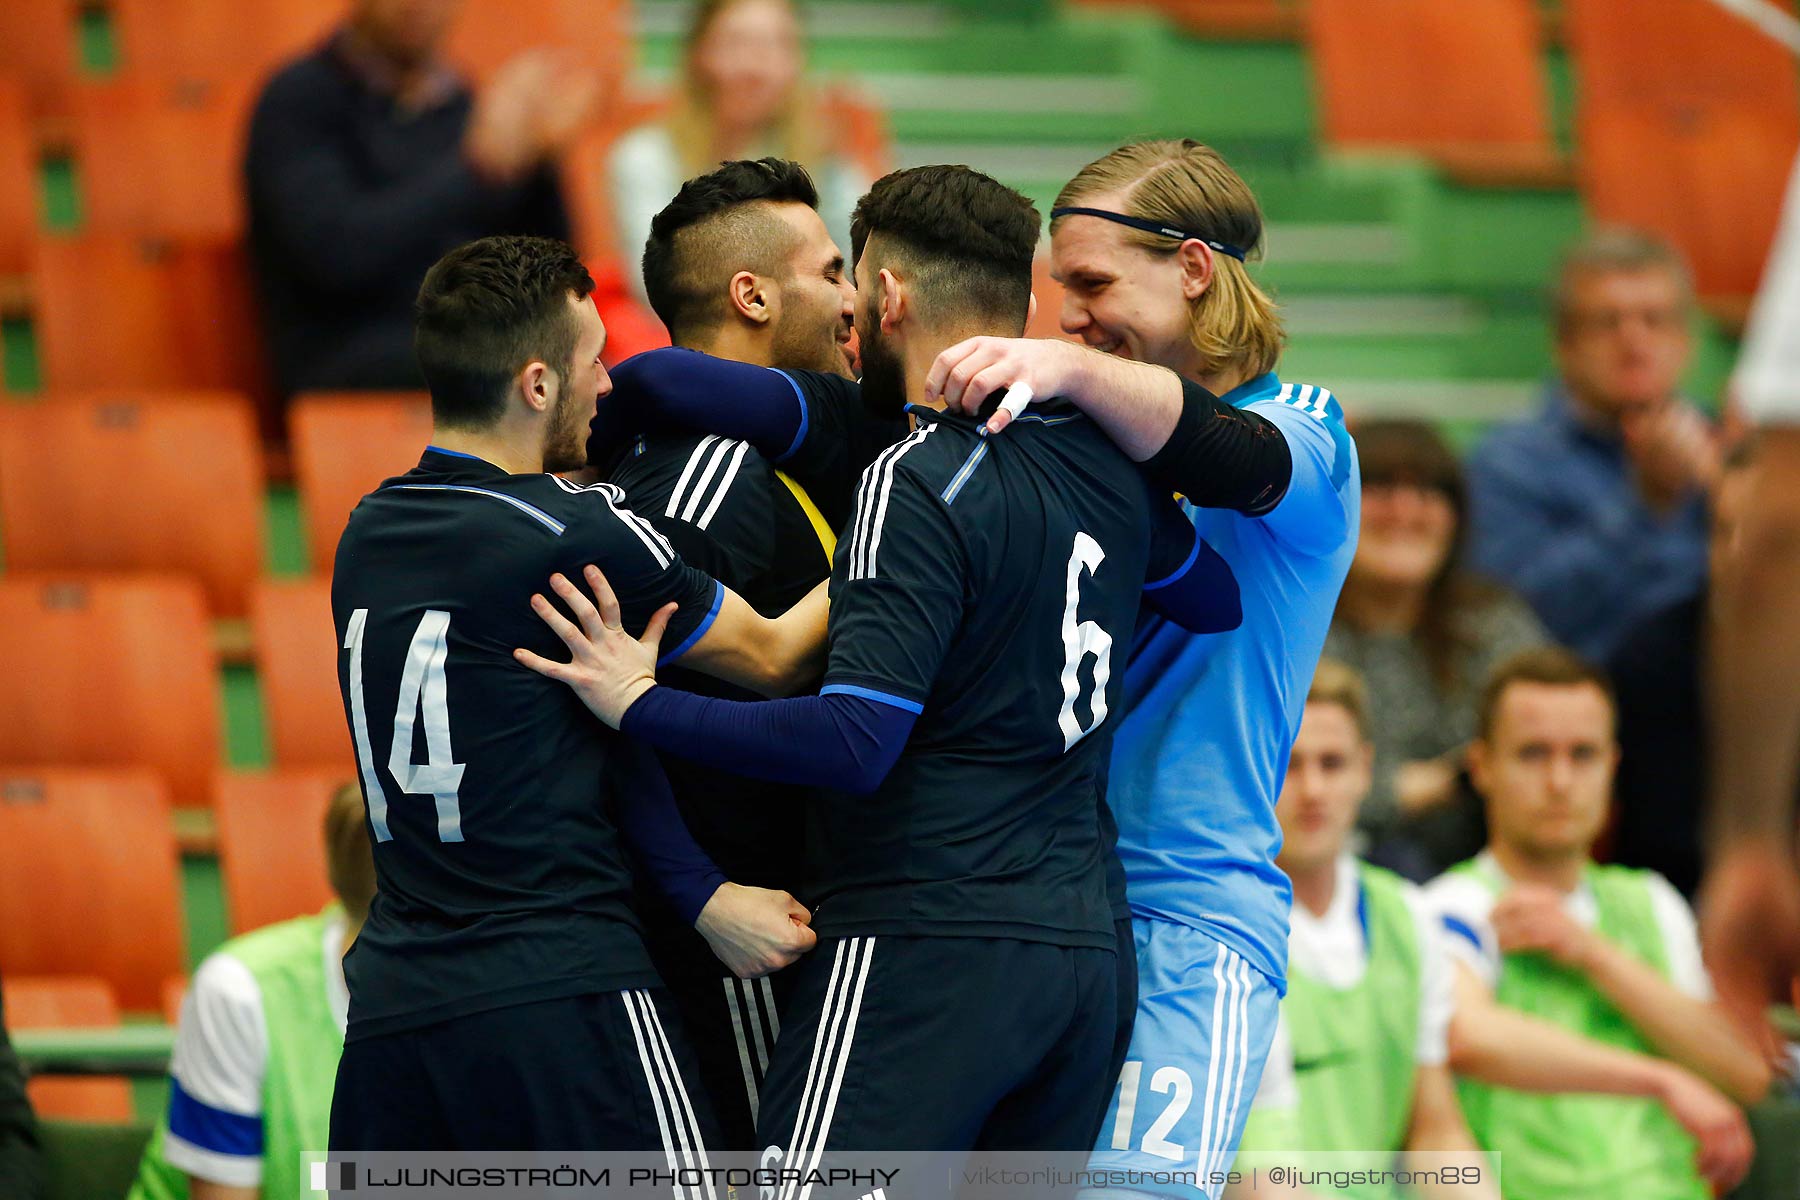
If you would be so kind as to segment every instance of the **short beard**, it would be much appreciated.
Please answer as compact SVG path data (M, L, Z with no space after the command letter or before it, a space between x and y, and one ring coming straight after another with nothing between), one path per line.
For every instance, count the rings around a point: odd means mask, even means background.
M883 420L898 417L904 410L907 402L904 365L899 356L892 351L886 339L871 322L870 331L861 341L861 390L864 408L870 415Z
M580 470L588 465L587 443L589 428L581 422L571 420L570 415L576 408L570 395L566 391L560 392L547 429L543 449L544 470L550 474Z
M804 370L849 377L848 364L836 335L839 327L836 321L822 328L801 328L793 318L787 318L776 326L770 346L771 365L779 369Z

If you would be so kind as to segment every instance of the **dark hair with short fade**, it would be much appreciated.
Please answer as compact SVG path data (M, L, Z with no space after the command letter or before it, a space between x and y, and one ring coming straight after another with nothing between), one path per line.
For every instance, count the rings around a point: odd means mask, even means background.
M878 238L906 258L927 320L936 325L975 318L1007 322L1010 332L1022 332L1028 318L1033 258L1039 239L1041 217L1029 198L966 166L936 165L898 170L878 180L857 204L851 225L853 261L860 263L870 238Z
M1478 736L1485 740L1491 737L1501 704L1507 691L1516 684L1533 684L1557 687L1594 686L1602 692L1616 724L1617 716L1616 692L1609 677L1602 669L1573 652L1558 646L1545 645L1518 652L1497 665L1488 678L1478 707Z
M571 247L558 240L520 235L482 238L452 249L429 268L415 303L415 353L430 392L434 419L443 426L483 429L501 417L506 386L529 361L544 361L566 379L571 369L579 327L568 306L568 295L585 298L594 290L594 281Z
M719 324L727 313L726 284L740 269L777 277L784 276L792 249L791 231L768 213L749 206L760 204L798 203L817 210L818 192L812 177L799 162L772 157L755 160L733 160L684 183L672 201L653 218L641 263L646 295L652 309L677 341Z

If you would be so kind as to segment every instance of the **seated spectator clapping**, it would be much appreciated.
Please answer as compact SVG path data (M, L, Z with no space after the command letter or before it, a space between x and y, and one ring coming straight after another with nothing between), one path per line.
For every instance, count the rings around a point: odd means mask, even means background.
M312 389L411 388L423 386L413 357L411 304L426 269L451 247L487 234L530 234L567 239L570 228L552 161L589 120L602 94L602 79L580 56L550 50L529 52L505 66L476 96L440 55L457 6L452 0L355 0L348 20L324 45L279 70L258 99L249 134L246 164L251 249L277 382L283 394Z

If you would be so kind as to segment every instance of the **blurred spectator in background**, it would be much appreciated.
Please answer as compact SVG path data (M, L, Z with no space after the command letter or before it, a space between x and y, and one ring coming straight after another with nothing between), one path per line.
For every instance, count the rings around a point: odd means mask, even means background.
M883 171L868 149L853 146L846 103L820 95L804 82L805 50L799 16L790 0L699 0L684 43L681 78L670 114L625 135L614 146L608 164L608 182L620 256L629 264L626 274L640 300L646 299L637 265L650 235L652 219L686 180L713 170L720 162L770 156L797 161L809 170L818 186L820 213L838 246L849 247L849 220L856 202Z
M1628 634L1607 667L1617 687L1621 760L1617 781L1612 859L1624 865L1649 868L1669 879L1685 896L1692 896L1699 883L1703 859L1703 814L1707 784L1704 685L1710 594L1728 586L1732 573L1742 567L1740 530L1746 515L1752 443L1742 443L1729 454L1714 494L1709 589L1652 614Z
M587 124L601 96L602 79L580 56L547 50L521 55L476 96L439 53L458 6L456 0L355 0L347 22L322 47L283 68L268 84L254 109L245 164L252 252L279 389L423 388L412 353L412 302L426 269L448 249L477 237L506 233L568 238L569 226L552 160Z
M1497 1004L1522 1011L1596 1043L1668 1059L1743 1105L1759 1101L1771 1081L1768 1066L1713 1003L1691 912L1675 889L1655 872L1594 864L1590 853L1606 816L1618 756L1613 696L1604 676L1564 650L1540 647L1503 663L1487 686L1468 763L1486 802L1490 839L1488 849L1431 884L1426 892L1442 917L1451 954ZM1464 1080L1463 1109L1482 1146L1502 1153L1506 1195L1541 1200L1625 1194L1707 1200L1712 1183L1727 1191L1745 1173L1752 1151L1742 1114L1710 1134L1702 1123L1698 1156L1666 1094L1661 1099L1527 1094Z
M40 1200L45 1194L46 1183L35 1118L26 1093L24 1073L5 1031L3 995L0 995L0 1195L12 1200Z
M1420 421L1376 420L1358 424L1356 436L1363 474L1364 500L1359 541L1327 638L1325 653L1360 672L1368 691L1375 758L1372 788L1358 822L1375 846L1407 824L1434 864L1423 872L1404 860L1405 851L1391 846L1376 850L1377 858L1412 875L1429 875L1478 850L1484 833L1477 804L1466 795L1459 815L1439 810L1426 826L1418 820L1457 801L1464 748L1474 734L1480 689L1496 663L1521 650L1549 640L1528 607L1514 595L1471 576L1461 563L1468 500L1461 465L1437 432Z
M348 998L341 959L365 921L376 887L362 795L354 784L335 792L324 821L328 874L338 901L317 914L281 922L230 940L200 964L183 1002L171 1061L169 1105L146 1150L128 1200L288 1200L306 1193L301 1154L327 1147L331 1102L345 1030Z
M1348 844L1359 806L1370 789L1375 749L1369 739L1368 699L1355 671L1326 657L1314 676L1276 810L1283 836L1278 862L1294 885L1289 946L1289 989L1280 1009L1291 1049L1297 1103L1288 1129L1260 1093L1243 1138L1245 1151L1294 1150L1374 1155L1354 1165L1382 1169L1400 1152L1473 1152L1478 1148L1461 1111L1447 1060L1447 1031L1454 1007L1451 977L1436 918L1418 888L1387 871L1356 860ZM1498 1189L1457 1185L1421 1189L1424 1196L1499 1197ZM1352 1195L1387 1195L1381 1189Z
M1744 412L1759 428L1756 460L1747 475L1736 562L1714 592L1710 655L1710 732L1713 744L1710 823L1713 840L1702 905L1709 959L1724 1000L1746 1027L1765 1034L1764 1008L1776 996L1800 997L1800 881L1795 861L1796 794L1800 789L1800 166L1796 160L1780 228L1747 332L1735 384Z
M1561 378L1550 386L1539 415L1493 432L1469 458L1471 565L1523 594L1554 637L1593 661L1604 661L1643 616L1696 594L1704 583L1707 554L1706 494L1717 476L1720 454L1708 421L1676 390L1691 357L1692 284L1684 264L1670 247L1636 231L1602 230L1577 243L1563 259L1555 293L1556 352Z

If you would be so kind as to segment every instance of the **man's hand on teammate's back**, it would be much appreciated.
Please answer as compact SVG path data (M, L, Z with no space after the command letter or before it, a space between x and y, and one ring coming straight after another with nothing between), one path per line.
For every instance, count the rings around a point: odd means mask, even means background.
M514 651L516 660L540 674L569 685L597 717L616 730L630 704L656 685L655 670L661 637L677 606L669 603L650 618L642 638L633 638L623 630L617 597L599 569L591 565L584 569L584 578L596 596L593 603L561 573L551 577L551 587L575 615L580 624L571 623L541 594L535 594L531 601L533 609L572 652L572 662L557 663L522 648Z
M739 978L750 979L770 974L790 965L815 946L818 937L809 927L811 912L788 892L726 883L720 886L698 916L695 926L719 960Z
M927 400L942 398L951 411L975 417L992 393L1025 384L1037 398L1064 395L1081 371L1084 357L1097 353L1066 341L979 336L955 344L939 354L926 378ZM1003 409L994 413L986 426L988 433L1000 433L1017 414Z

